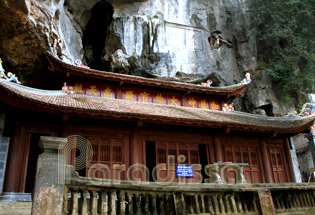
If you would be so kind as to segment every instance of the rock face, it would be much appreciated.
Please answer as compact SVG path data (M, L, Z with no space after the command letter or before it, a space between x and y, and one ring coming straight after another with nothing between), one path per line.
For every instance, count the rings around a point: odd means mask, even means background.
M199 84L208 79L213 80L213 86L224 86L237 83L243 78L246 72L252 72L252 85L244 101L236 101L238 109L249 111L261 109L270 115L287 113L292 107L281 104L272 91L271 80L261 71L256 71L257 63L256 59L257 53L255 36L249 34L250 19L247 18L245 0L149 0L88 0L84 1L70 0L0 0L0 7L1 29L0 36L0 54L6 71L12 71L20 76L21 81L30 86L42 86L46 88L58 87L63 82L47 71L47 64L43 54L52 48L53 41L57 39L57 52L59 57L66 62L74 64L74 59L80 59L91 68L111 71L111 56L120 48L129 63L129 74L181 81ZM220 31L222 38L232 43L234 48L223 45L218 49L212 48L207 40L213 31Z

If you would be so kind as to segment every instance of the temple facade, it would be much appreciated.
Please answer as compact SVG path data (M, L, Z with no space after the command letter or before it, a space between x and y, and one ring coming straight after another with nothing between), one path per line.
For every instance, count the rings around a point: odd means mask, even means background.
M2 136L10 138L3 168L5 172L3 176L3 193L31 193L41 170L38 164L38 159L47 147L38 144L42 137L61 138L73 143L69 149L60 146L57 150L67 150L66 163L73 166L79 177L83 177L129 181L164 182L167 186L190 183L195 184L235 184L284 183L295 182L294 170L291 157L290 137L302 132L307 132L314 120L315 116L299 118L280 118L263 116L235 111L222 111L224 105L232 102L235 98L243 96L250 82L223 87L205 87L198 85L152 79L101 71L67 64L50 54L46 54L50 64L50 69L65 80L65 87L71 86L71 90L44 90L31 88L0 79L1 103L1 110L4 115Z

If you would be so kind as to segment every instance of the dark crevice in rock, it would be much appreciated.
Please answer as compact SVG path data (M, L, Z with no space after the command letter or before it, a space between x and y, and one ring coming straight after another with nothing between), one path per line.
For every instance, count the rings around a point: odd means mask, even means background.
M111 23L113 19L112 17L114 12L113 7L105 1L101 1L96 4L92 9L91 17L83 33L82 41L85 54L84 55L86 61L89 67L100 70L108 70L109 66L103 58L106 53L102 53L105 48L108 29L108 27Z
M273 112L273 108L272 104L268 104L264 105L257 108L264 110L268 117L269 116L274 116Z

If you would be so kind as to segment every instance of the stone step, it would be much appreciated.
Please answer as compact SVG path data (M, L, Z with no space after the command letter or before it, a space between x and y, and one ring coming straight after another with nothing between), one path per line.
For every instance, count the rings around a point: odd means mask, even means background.
M0 215L31 215L32 202L0 202Z

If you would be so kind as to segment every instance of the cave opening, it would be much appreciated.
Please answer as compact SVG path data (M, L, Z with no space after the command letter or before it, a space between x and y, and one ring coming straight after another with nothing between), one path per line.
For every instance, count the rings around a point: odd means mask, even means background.
M273 108L272 104L265 104L267 105L263 105L259 107L259 108L264 110L267 116L274 116L273 112Z
M103 56L107 53L104 53L107 36L107 30L113 19L113 15L114 11L113 7L106 1L101 1L96 3L91 12L91 17L86 26L83 32L83 36L82 40L84 52L84 57L86 62L89 67L95 69L109 71L109 62L106 62Z

